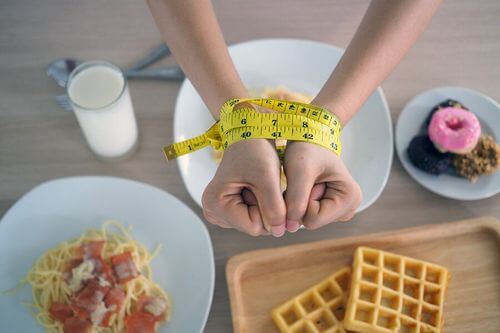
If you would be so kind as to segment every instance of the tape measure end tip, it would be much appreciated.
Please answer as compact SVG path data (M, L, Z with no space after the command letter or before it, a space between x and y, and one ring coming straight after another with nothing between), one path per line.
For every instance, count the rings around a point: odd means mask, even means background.
M178 157L176 152L175 149L171 146L167 146L163 148L163 152L168 161L176 159Z

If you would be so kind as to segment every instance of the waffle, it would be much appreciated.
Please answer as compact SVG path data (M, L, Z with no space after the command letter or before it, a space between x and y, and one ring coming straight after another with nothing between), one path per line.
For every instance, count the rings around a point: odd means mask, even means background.
M351 284L351 291L346 309L344 325L347 329L365 333L387 333L391 332L406 333L437 333L442 332L443 318L443 306L445 294L450 276L446 268L426 262L379 250L366 247L360 247L355 250Z
M276 325L281 333L346 333L343 327L342 321L345 313L345 306L348 296L348 288L351 270L349 267L344 267L317 284L272 310L272 317Z

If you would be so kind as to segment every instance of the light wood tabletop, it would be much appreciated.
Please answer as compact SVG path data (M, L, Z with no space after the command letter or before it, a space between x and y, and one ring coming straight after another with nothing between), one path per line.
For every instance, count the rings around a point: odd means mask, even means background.
M82 1L46 0L42 3L31 0L0 1L0 215L4 214L17 199L37 184L55 178L82 175L109 175L133 179L154 185L175 195L201 216L201 210L189 196L182 182L176 163L166 163L160 149L161 145L172 141L172 120L179 83L130 81L130 91L138 119L140 134L140 149L128 160L118 163L104 163L95 158L88 148L73 114L57 107L53 97L63 92L45 73L47 64L55 58L65 56L83 59L107 59L125 68L159 43L159 35L145 3L134 0ZM472 1L456 0L445 2L422 37L383 85L394 123L404 105L415 95L432 87L449 85L469 87L500 101L500 31L499 26L500 2L495 0ZM269 237L254 238L229 230L222 230L207 224L215 249L216 279L215 294L205 332L231 332L231 319L225 275L225 264L232 255L254 249L368 233L430 223L437 223L486 215L500 217L500 196L473 202L463 202L442 198L422 188L404 171L398 159L394 157L390 178L380 198L371 206L348 223L330 225L317 231L302 231L277 239ZM289 37L319 40L342 47L347 45L368 5L368 1L296 0L265 1L215 0L215 7L228 43L266 37ZM172 63L172 58L160 63Z

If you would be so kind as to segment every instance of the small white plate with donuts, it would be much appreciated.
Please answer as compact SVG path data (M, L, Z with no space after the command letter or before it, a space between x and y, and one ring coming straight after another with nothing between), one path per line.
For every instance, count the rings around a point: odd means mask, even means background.
M481 128L481 135L491 135L498 145L500 141L500 105L490 97L470 89L459 87L441 87L423 92L412 99L403 109L396 124L395 139L396 152L404 168L420 185L441 196L459 200L477 200L487 198L500 193L500 170L490 174L480 176L474 181L458 176L453 161L455 154L448 154L449 162L438 151L434 151L433 141L424 142L425 138L422 138L422 147L427 147L419 151L413 150L413 162L417 159L415 153L419 155L424 166L417 168L410 158L408 150L410 144L415 137L425 135L428 128L429 116L433 108L447 100L454 100L470 110L478 118ZM455 130L459 127L471 126L470 122L465 121L459 124L446 124L446 130ZM432 174L443 171L443 163L448 166L447 171L439 174ZM468 131L460 130L460 135L467 133Z

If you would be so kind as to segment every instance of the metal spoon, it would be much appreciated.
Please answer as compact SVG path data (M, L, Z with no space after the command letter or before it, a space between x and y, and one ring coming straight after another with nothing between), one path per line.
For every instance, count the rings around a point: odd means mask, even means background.
M55 98L57 106L58 105L63 109L66 111L71 111L73 110L68 95L64 94L62 95L57 95Z
M142 69L148 66L171 53L169 49L165 44L162 44L153 50L147 55L138 61L123 73L128 78L133 78L154 79L179 81L184 79L186 77L179 66L171 66L152 69ZM65 87L70 74L83 61L67 58L63 58L55 60L49 64L47 74L55 80L58 85L64 88ZM71 111L72 109L71 104L67 95L64 94L56 96L56 103L66 111Z
M64 88L65 87L70 74L81 62L80 60L62 58L61 59L57 59L51 62L48 66L47 71L47 75L54 79L58 85Z
M167 56L171 54L170 50L166 44L162 43L143 58L138 61L131 66L128 70L129 71L136 71L144 68L152 64L162 58Z
M181 69L177 66L172 66L168 67L164 67L152 69L146 69L135 71L127 71L124 73L127 78L146 79L168 80L171 81L180 81L184 79L185 75ZM68 95L63 94L56 96L56 103L62 108L67 111L71 111L72 107ZM65 86L66 82L64 82L61 86Z
M142 78L143 77L149 78L153 77L158 79L175 80L181 80L185 77L180 77L179 72L180 71L177 66L162 68L158 69L158 74L156 77L154 74L156 70L150 70L145 75L141 75L141 69L142 69L148 66L171 53L170 49L164 44L162 44L153 50L147 55L134 64L127 70L124 73L126 77ZM64 88L71 73L82 61L77 59L67 58L61 58L53 61L48 65L47 74L55 80L58 85Z
M129 70L124 73L127 78L150 79L156 79L165 80L180 81L184 79L185 75L179 66L167 66L163 67L138 70Z

